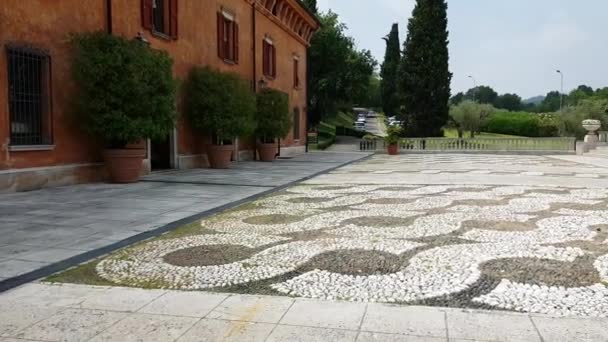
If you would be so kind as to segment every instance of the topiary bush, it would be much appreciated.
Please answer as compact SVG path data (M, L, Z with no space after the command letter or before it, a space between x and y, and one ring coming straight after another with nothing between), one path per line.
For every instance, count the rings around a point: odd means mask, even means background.
M186 114L193 127L201 132L213 136L213 144L220 145L230 143L235 137L247 136L254 132L255 128L256 98L250 87L249 83L240 78L239 74L222 72L206 67L197 67L192 69L186 84L185 99L185 108Z
M140 42L101 32L74 34L70 40L73 49L72 74L76 84L76 94L73 98L76 117L87 133L103 141L109 148L123 148L129 143L135 143L147 138L156 139L166 137L174 127L176 118L175 97L177 84L172 72L173 61L166 52L152 49Z
M263 143L273 143L275 139L285 138L292 127L292 119L289 110L289 96L285 93L274 89L266 88L259 91L257 95L257 108L256 121L257 123L256 134Z

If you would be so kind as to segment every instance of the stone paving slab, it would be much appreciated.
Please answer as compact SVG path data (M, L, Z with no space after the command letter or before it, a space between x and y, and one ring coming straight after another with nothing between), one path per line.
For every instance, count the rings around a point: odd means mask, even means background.
M532 341L608 341L608 319L562 318L495 311L468 310L434 307L400 306L384 304L321 301L306 299L278 298L291 305L278 304L276 297L137 289L61 284L31 283L0 294L0 340L23 339L38 341L90 340L95 341L282 341ZM88 305L94 301L100 303L102 298L113 302L104 307ZM129 305L112 305L126 298L130 298Z
M144 178L155 181L124 185L110 184L86 184L44 189L28 192L0 194L0 290L13 278L112 244L145 233L151 232L184 219L252 197L293 182L368 156L361 153L335 153L315 152L272 163L246 162L238 163L228 170L199 169L153 174Z

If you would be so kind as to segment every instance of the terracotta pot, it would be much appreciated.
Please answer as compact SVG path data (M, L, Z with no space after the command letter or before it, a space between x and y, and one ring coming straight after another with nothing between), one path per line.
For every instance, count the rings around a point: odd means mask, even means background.
M216 169L226 169L230 168L231 162L231 157L234 149L233 145L209 145L207 152L209 163L211 168Z
M271 162L275 160L275 157L277 153L277 144L275 143L259 143L258 142L257 147L259 153L259 157L260 161L265 162Z
M398 145L396 144L391 144L393 145L388 145L387 150L389 155L398 155Z
M138 182L140 178L145 151L142 149L106 149L104 152L105 163L109 172L111 182L116 183L133 183Z

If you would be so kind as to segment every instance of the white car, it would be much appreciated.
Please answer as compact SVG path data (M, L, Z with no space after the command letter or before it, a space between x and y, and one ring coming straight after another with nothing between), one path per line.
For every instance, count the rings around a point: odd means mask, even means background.
M360 131L364 131L366 127L366 126L365 122L363 122L357 121L354 125L354 129Z

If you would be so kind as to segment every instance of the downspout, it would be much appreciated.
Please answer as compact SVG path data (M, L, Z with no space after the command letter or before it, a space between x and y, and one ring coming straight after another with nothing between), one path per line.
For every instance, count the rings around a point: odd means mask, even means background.
M256 24L256 10L255 6L257 0L252 0L252 30L251 28L252 35L252 62L253 87L254 93L257 93L258 88L257 81L257 69L256 71L257 64L257 60L256 55L257 51ZM253 155L254 162L257 158L257 138L254 134Z
M113 32L112 13L112 0L106 0L106 29L108 34L112 34Z

